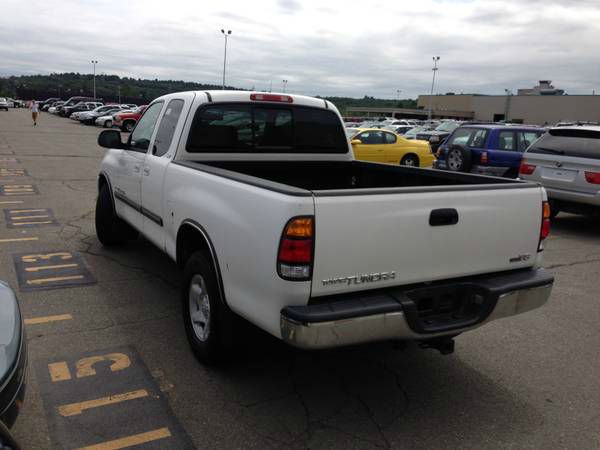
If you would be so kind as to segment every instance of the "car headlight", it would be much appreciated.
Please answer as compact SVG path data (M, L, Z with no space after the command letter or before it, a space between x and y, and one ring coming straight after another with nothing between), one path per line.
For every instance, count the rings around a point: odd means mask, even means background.
M0 386L4 381L5 377L8 375L15 363L19 350L21 334L21 316L16 298L11 288L3 282L0 282Z

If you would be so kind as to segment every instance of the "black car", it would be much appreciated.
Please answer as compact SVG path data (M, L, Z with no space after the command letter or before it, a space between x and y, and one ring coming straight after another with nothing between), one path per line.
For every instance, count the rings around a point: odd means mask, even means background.
M0 351L4 356L0 360L0 422L9 427L13 425L18 415L24 399L26 380L27 354L27 345L22 318L17 300L12 290L7 284L0 282Z
M461 122L455 121L444 121L433 130L419 133L416 135L416 139L420 140L424 140L429 142L433 152L435 153L440 144L457 128L461 125Z
M76 97L71 97L57 110L58 114L64 117L68 117L68 115L63 114L63 109L69 107L74 106L79 103L84 102L102 101L100 100L89 97L75 96Z
M60 98L49 98L38 104L40 105L38 105L41 111L45 111L55 102L60 100Z

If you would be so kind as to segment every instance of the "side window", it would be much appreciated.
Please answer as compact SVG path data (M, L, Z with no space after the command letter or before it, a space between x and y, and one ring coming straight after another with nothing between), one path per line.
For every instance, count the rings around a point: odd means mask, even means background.
M488 131L484 129L478 129L473 133L471 135L469 141L467 144L468 147L475 148L481 148L485 146L486 139L487 137Z
M541 134L540 132L527 131L518 132L519 139L518 142L518 151L523 152L533 143L539 138Z
M388 144L395 144L397 139L395 135L390 133L384 133L385 137L385 143Z
M370 145L376 145L383 144L384 140L383 133L378 131L368 131L361 133L358 137L362 142L363 144Z
M498 150L515 151L516 149L516 144L515 133L512 131L500 131L498 139Z
M176 126L182 111L184 103L184 101L180 99L174 99L169 102L166 110L161 120L154 143L153 150L153 154L160 157L166 154L171 145Z
M469 128L457 128L451 136L448 141L448 146L455 145L466 145L469 140L470 140L471 136L476 130Z
M130 146L135 149L140 150L147 150L149 146L151 137L153 132L161 109L163 105L163 102L157 102L148 107L144 114L138 122L130 137Z

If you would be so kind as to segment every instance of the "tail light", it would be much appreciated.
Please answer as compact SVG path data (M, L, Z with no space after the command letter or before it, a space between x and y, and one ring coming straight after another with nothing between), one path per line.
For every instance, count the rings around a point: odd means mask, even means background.
M598 172L590 172L586 171L585 174L585 178L588 183L595 184L600 184L600 173Z
M277 270L280 277L287 280L298 281L303 281L310 280L313 260L314 242L314 220L313 216L302 216L293 218L289 220L284 229L280 241L277 262Z
M550 232L550 224L551 210L549 202L544 201L542 205L542 218L539 243L538 247L538 251L543 251L542 245L542 241L546 239Z
M435 153L436 157L439 158L441 157L443 150L444 149L440 146ZM430 148L431 150L431 145Z
M535 171L536 167L537 166L533 165L522 162L520 166L519 173L520 174L527 175L531 175Z
M293 103L293 98L287 95L267 94L251 94L250 99L254 101L280 102L285 103Z
M488 165L488 156L487 152L482 152L480 158L480 164L486 165L487 163Z

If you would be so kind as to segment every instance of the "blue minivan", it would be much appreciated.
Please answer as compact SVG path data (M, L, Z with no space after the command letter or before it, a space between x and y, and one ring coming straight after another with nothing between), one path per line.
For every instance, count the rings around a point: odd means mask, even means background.
M440 145L436 153L437 160L434 164L434 168L453 171L468 172L489 175L517 178L523 152L545 132L544 128L534 126L490 124L468 124L459 127Z

